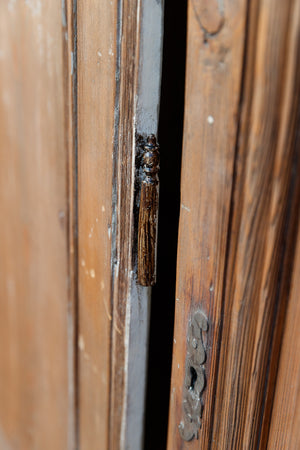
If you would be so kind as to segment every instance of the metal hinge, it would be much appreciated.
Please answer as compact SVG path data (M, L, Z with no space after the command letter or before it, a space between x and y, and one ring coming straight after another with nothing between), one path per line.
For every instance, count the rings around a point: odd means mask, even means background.
M201 421L203 405L201 395L205 387L205 371L204 364L206 360L206 355L202 333L208 331L208 321L202 311L196 311L190 321L189 324L187 339L187 352L184 384L183 389L183 418L179 425L179 430L181 437L188 442L194 438L198 439L198 431L201 426Z

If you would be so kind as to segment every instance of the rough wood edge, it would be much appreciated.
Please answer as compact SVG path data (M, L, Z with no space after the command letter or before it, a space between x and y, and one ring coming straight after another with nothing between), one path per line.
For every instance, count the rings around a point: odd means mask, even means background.
M142 448L145 394L150 296L151 289L136 285L136 255L135 202L137 197L135 193L136 155L136 133L144 135L157 132L162 48L162 36L163 2L137 0L133 2L128 0L119 0L119 28L117 64L117 84L115 127L115 138L112 235L112 308L113 312L112 327L111 394L110 419L110 448L128 448L137 449Z
M78 310L78 268L77 225L78 220L77 215L77 109L77 48L76 44L77 36L77 0L62 0L63 49L63 55L66 62L64 67L65 113L66 128L67 168L68 221L68 250L69 290L68 313L68 383L69 387L68 392L69 398L68 439L68 444L70 449L78 449L78 394L77 346Z

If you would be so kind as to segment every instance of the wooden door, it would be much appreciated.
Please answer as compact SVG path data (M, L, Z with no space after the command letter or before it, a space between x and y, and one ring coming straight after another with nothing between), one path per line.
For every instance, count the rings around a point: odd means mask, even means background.
M0 167L1 243L0 282L1 296L0 330L1 335L0 352L0 448L28 449L39 448L47 449L72 447L74 443L73 355L73 302L72 297L71 250L69 236L68 165L69 143L68 124L69 106L68 45L64 34L68 32L66 23L61 24L62 14L60 2L20 2L2 1L0 7L0 39L1 43L0 74L1 93L0 110L1 162Z
M137 196L135 192L138 146L136 135L146 136L157 131L159 100L163 3L155 1L62 1L41 2L37 0L16 1L4 0L0 6L1 42L0 46L1 86L0 120L1 124L1 217L1 278L0 447L19 449L69 449L142 448L150 289L136 283L136 224Z
M295 138L299 124L299 1L280 2L264 0L251 2L238 1L224 1L222 8L215 2L189 2L185 109L177 270L175 322L168 436L168 448L238 449L271 448L297 448L298 435L295 429L298 418L288 424L288 415L282 408L285 394L289 398L295 391L289 388L288 376L296 383L299 376L297 362L293 362L286 346L290 333L298 344L291 314L297 315L294 278L287 319L282 348L273 412L271 416L281 337L293 263L293 248L296 244L295 224L298 220L299 189L296 180L299 174L299 145ZM290 374L283 373L290 363ZM277 424L283 419L282 428Z
M297 449L300 445L298 399L299 378L299 213L300 191L299 165L300 93L299 60L300 2L296 0L188 0L186 21L184 3L168 0L163 27L164 1L155 0L52 0L3 0L0 4L0 245L0 449L74 450L165 448L172 449ZM156 212L158 177L157 134L161 144L162 213L159 226L157 278L166 288L152 291L137 273L147 260L152 269L156 232ZM156 347L150 351L150 365L156 364L154 380L152 367L147 368L149 322L151 336L156 335ZM154 203L140 201L141 192L147 183ZM172 356L172 374L170 379L167 353ZM169 277L169 267L177 265L177 274ZM180 209L178 243L176 235L178 226L176 209ZM178 41L170 40L169 30L178 35ZM177 83L186 63L185 80ZM167 33L163 55L162 45L164 29ZM159 123L160 96L164 99ZM164 293L176 290L166 301ZM186 62L185 58L185 26L187 30ZM139 235L147 244L138 246ZM144 441L145 413L148 426ZM168 417L164 406L170 401ZM160 88L162 64L164 82ZM151 297L154 304L150 321ZM144 398L148 384L148 403Z

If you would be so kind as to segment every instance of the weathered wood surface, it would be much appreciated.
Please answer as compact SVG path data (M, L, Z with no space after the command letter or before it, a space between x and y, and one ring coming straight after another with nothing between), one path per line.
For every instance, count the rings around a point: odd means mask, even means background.
M145 135L157 132L161 49L161 29L162 3L155 0L145 2L125 0L121 2L115 0L110 3L79 0L77 18L78 40L78 209L79 333L78 337L79 355L79 441L82 449L103 448L138 448L142 447L144 399L150 288L137 286L136 271L137 228L136 217L137 198L135 178L136 174L136 132Z
M287 207L287 214L284 235L284 246L280 266L280 275L278 279L278 287L276 307L276 316L273 326L273 337L269 360L268 377L266 383L266 387L263 416L261 430L260 448L264 449L267 445L275 390L278 367L280 356L282 338L284 330L287 306L289 295L295 255L300 203L300 180L298 175L300 170L300 156L299 152L300 138L299 128L300 120L300 110L299 106L300 88L299 78L300 76L300 46L297 37L299 32L300 20L300 7L299 2L295 2L292 9L288 42L288 56L286 64L287 70L286 80L285 82L288 86L285 104L286 112L285 117L285 124L289 137L289 141L288 145L294 146L294 158L292 164L292 178L289 190L289 199Z
M284 237L294 149L292 134L296 114L293 96L298 81L295 75L295 55L289 51L296 43L291 41L290 28L296 2L286 2L263 0L251 3L249 14L249 31L246 50L245 82L236 169L236 175L233 199L232 223L230 233L224 302L224 316L222 338L220 342L220 359L212 435L212 448L256 448L259 441L269 354L273 332L280 271L284 246Z
M245 37L246 1L224 1L224 11L217 9L212 17L201 12L200 3L191 0L188 4L188 33L184 133L181 186L181 209L179 231L175 323L168 442L168 449L182 448L187 445L191 448L208 448L214 415L215 390L219 352L220 333L222 324L222 301L227 237L229 221L235 153L237 122L241 84L244 41ZM202 310L208 319L208 330L205 334L205 345L207 352L205 367L207 384L202 394L204 405L201 429L199 433L199 441L194 440L187 444L180 437L178 426L182 419L182 390L184 381L187 331L189 320L196 309Z
M101 0L97 2L78 0L77 5L77 39L78 147L78 312L79 317L78 336L79 429L79 445L81 449L108 448L109 436L109 413L111 381L110 376L110 358L112 313L111 292L111 283L112 188L113 157L114 145L114 116L116 83L115 79L116 67L117 1L109 2Z
M154 0L145 2L124 0L120 9L119 26L119 42L117 60L118 81L116 102L115 143L113 183L113 200L114 204L113 217L114 228L113 233L112 261L113 265L113 290L112 294L113 308L111 384L110 429L110 448L142 448L146 372L150 291L149 287L137 286L137 243L139 174L136 137L140 135L144 136L157 133L159 97L162 30L162 2Z
M300 304L299 300L300 284L300 228L298 234L291 289L284 329L284 333L280 356L280 361L275 393L268 444L267 448L271 450L276 449L296 449L300 448L300 411L299 407L300 397L300 333L299 325L300 317Z
M73 344L71 340L69 306L73 303L69 282L70 275L68 262L70 254L68 224L68 184L69 128L72 124L68 117L69 109L69 84L71 80L68 62L64 57L68 47L68 27L65 14L60 1L42 2L35 1L17 2L4 0L0 5L0 83L1 87L0 112L0 207L1 211L0 308L0 448L5 449L65 449L74 447L74 423L73 392L69 391L68 381L73 378L73 360L68 351Z
M168 448L185 448L177 428L181 420L187 325L193 310L200 307L208 318L206 375L207 385L202 395L204 407L199 441L194 440L187 445L192 448L257 448L263 412L265 385L274 323L276 316L281 264L285 243L285 230L295 148L293 136L296 115L297 89L296 53L299 24L296 1L291 0L287 2L262 0L249 3L247 14L247 32L245 41L245 3L224 4L223 24L217 26L217 20L211 22L219 31L212 36L204 34L205 27L201 18L201 10L191 2L189 6L186 96L182 176L182 208L180 220L177 277L176 309ZM242 85L240 119L237 106L239 97L241 73L241 63L244 41L245 45L244 79ZM233 149L237 138L236 157ZM238 134L236 125L240 121Z

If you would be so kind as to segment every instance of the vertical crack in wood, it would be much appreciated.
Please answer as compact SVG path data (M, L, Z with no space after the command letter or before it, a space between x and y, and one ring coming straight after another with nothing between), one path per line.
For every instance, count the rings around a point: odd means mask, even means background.
M183 413L183 418L178 427L181 437L186 441L190 441L194 438L198 439L198 431L201 426L201 421L203 405L201 395L205 387L205 373L204 364L206 360L206 353L203 341L202 333L208 331L208 321L202 311L196 311L189 323L187 338L187 352L184 383L183 390L183 401L182 405Z

